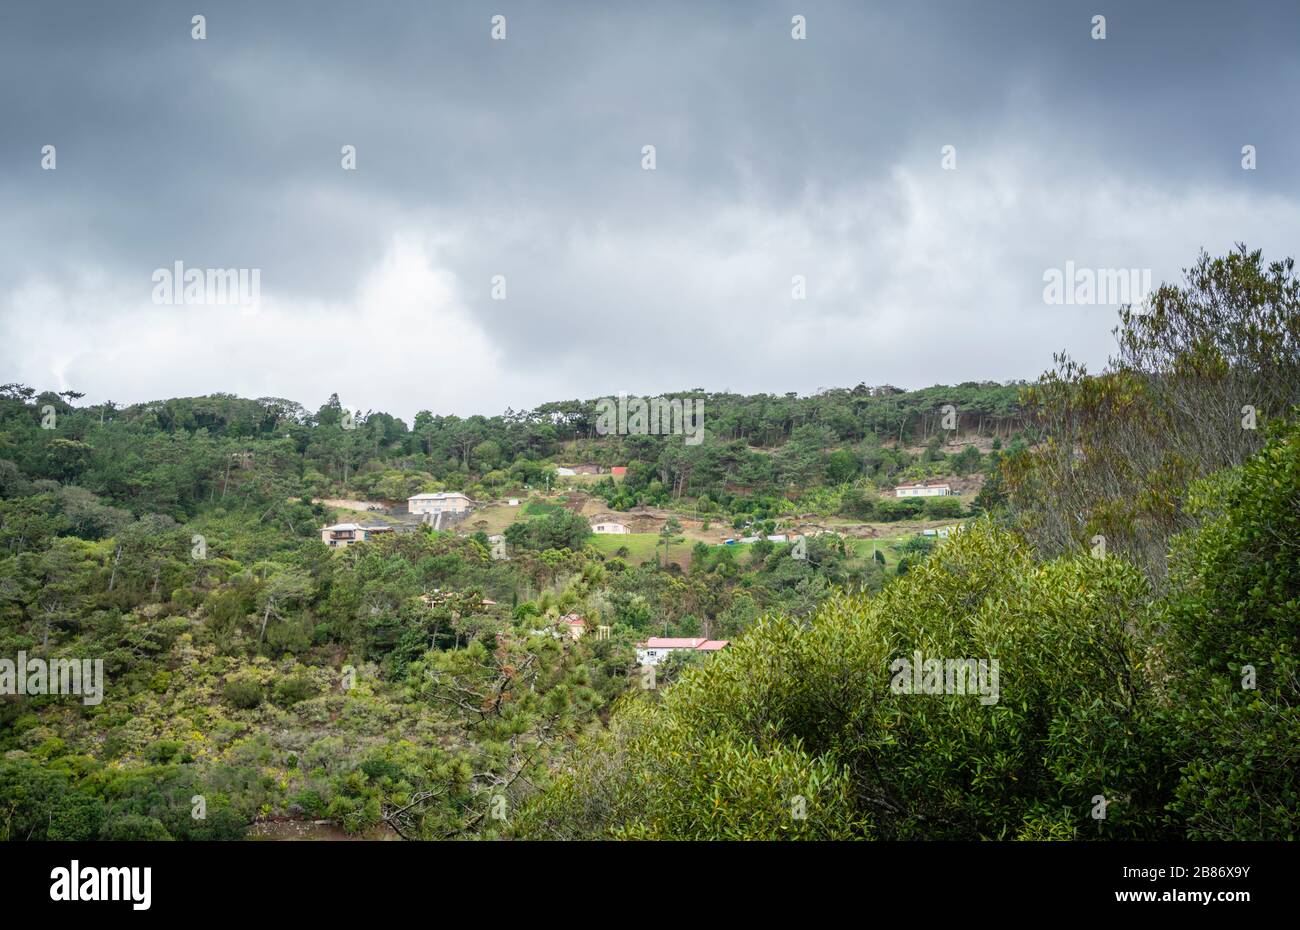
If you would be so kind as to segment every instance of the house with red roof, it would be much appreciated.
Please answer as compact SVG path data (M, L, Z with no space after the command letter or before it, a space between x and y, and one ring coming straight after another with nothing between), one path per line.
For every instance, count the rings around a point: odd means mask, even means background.
M710 653L718 651L729 646L729 641L721 640L711 640L704 638L677 638L651 637L636 646L638 664L654 666L675 652L681 651L693 653Z
M586 631L586 623L585 618L575 612L561 617L557 623L562 632L567 631L568 635L574 640L579 640Z

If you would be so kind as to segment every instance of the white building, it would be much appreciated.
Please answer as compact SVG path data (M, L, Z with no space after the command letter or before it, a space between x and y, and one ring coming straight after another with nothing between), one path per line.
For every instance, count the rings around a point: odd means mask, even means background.
M365 526L354 523L341 523L322 528L321 533L322 542L332 548L345 548L353 543L365 541L375 535L385 533L392 532L392 526Z
M429 493L425 492L408 498L408 512L414 515L422 514L455 513L461 513L471 511L474 502L461 492L449 492Z
M917 484L915 485L903 485L895 488L895 494L897 498L912 497L924 497L949 496L953 493L947 484Z
M637 661L640 666L648 665L654 666L674 652L681 651L699 653L710 653L721 650L729 645L729 641L709 640L702 638L673 638L651 637L646 642L636 644Z
M592 531L599 534L626 534L630 532L627 526L620 523L609 521L603 521L592 524Z

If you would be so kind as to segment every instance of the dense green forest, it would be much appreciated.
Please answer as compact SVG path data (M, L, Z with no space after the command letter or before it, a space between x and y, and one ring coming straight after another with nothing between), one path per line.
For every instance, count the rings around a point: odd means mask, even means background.
M314 413L286 399L208 396L121 407L12 384L0 388L0 656L103 659L105 699L94 705L53 694L0 697L0 835L8 839L243 838L255 822L327 820L349 833L417 838L1294 838L1297 829L1300 596L1300 292L1291 261L1268 264L1244 247L1218 259L1202 255L1181 284L1161 286L1145 312L1121 311L1115 357L1096 375L1063 355L1037 383L831 390L808 397L682 392L704 403L706 440L597 434L594 399L468 418L347 411L336 395ZM806 554L764 539L744 551L697 543L684 565L668 559L674 529L665 525L662 559L598 550L586 522L559 505L533 507L509 528L510 559L494 558L486 535L415 529L333 551L319 541L329 496L394 501L420 491L461 490L482 501L549 488L561 463L627 466L627 477L588 485L613 510L653 504L769 532L788 514L815 513L886 522L942 511L879 496L892 483L934 476L985 476L964 530L941 542L916 538L905 566L865 557L834 533L808 539ZM891 661L915 652L998 659L1000 700L891 692ZM724 652L660 665L653 689L637 671L634 644L650 634L730 639ZM573 612L585 617L587 634L573 640L556 625Z
M628 466L629 474L614 505L661 504L684 497L704 498L722 506L761 495L785 496L863 476L888 480L941 458L946 436L966 434L1008 440L1019 435L1023 418L1018 385L968 383L907 392L891 387L829 390L810 397L684 393L673 396L703 402L706 442L694 447L671 435L597 435L595 400L545 404L530 412L465 418L418 413L411 426L387 413L345 410L336 394L313 414L294 402L273 398L253 400L227 395L175 399L119 408L114 403L77 407L78 392L41 393L18 383L0 386L1 457L8 462L0 480L46 479L83 488L136 515L158 513L184 520L208 506L252 499L275 501L300 494L349 494L397 500L426 489L454 488L480 498L543 483L559 461ZM943 405L953 407L952 429L940 429ZM960 469L977 470L979 459L956 463ZM899 440L926 448L909 453Z
M624 462L628 476L592 486L615 507L677 503L726 523L773 531L776 517L817 488L821 509L886 520L961 514L957 501L877 501L873 490L902 476L989 468L997 454L947 453L926 425L935 397L958 402L975 432L1012 431L1016 389L1001 386L834 392L818 398L706 397L733 435L756 425L771 448L714 439L685 459L667 437L563 437L595 404L549 405L529 414L465 420L418 415L413 430L387 414L350 414L333 398L313 415L284 400L214 396L131 406L77 406L78 393L50 394L12 383L0 389L0 655L104 658L107 699L89 707L55 696L9 697L0 702L0 790L6 838L237 837L258 817L327 818L354 833L385 826L403 836L455 836L500 831L502 824L479 816L491 793L540 782L570 736L599 722L630 679L636 641L648 635L735 637L768 611L806 617L837 588L879 589L887 578L884 560L858 557L838 539L813 539L806 560L788 558L789 548L761 540L744 554L696 543L686 572L666 558L637 561L587 547L589 524L558 504L533 503L507 533L515 556L494 561L486 536L419 531L335 553L320 543L319 528L331 518L319 496L402 498L419 491L461 488L482 499L546 486L560 461ZM607 640L555 641L553 621L573 611L613 630ZM910 421L920 447L911 452L872 430L888 416ZM923 560L932 541L915 539L891 571ZM194 797L204 798L206 817L191 816ZM669 664L660 679L671 683L679 669Z

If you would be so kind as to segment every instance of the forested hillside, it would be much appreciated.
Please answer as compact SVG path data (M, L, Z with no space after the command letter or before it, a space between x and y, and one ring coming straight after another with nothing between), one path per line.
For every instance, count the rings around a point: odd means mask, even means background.
M777 615L766 618L731 649L666 692L625 694L607 727L591 736L547 788L530 799L515 832L523 837L630 838L1296 839L1300 790L1300 409L1300 291L1291 261L1267 264L1244 248L1220 259L1201 256L1182 286L1163 285L1144 314L1122 312L1117 356L1094 378L1066 357L1026 394L1039 440L1034 449L1005 460L997 475L994 513L947 542L920 567L872 596L836 597L805 623ZM996 657L1001 665L995 701L895 688L894 662L911 656Z
M335 517L322 497L401 499L415 492L456 488L486 500L503 494L534 495L555 481L557 462L624 463L629 474L591 487L615 508L674 503L728 524L775 530L777 517L804 504L861 518L876 516L876 490L903 476L986 470L998 454L945 452L936 437L913 452L875 430L925 441L932 395L958 402L974 433L1009 432L1015 422L1015 388L974 385L908 394L891 389L832 392L813 398L706 396L710 441L686 452L667 437L596 436L589 423L594 400L489 418L417 416L413 430L386 413L351 414L332 399L313 415L289 401L218 396L144 404L80 406L77 392L54 395L11 383L0 392L0 655L104 659L106 697L91 707L57 696L9 696L0 701L0 793L6 838L239 837L256 821L327 819L349 832L428 837L491 833L502 825L482 817L486 797L540 782L573 733L594 725L630 679L634 642L650 634L736 636L766 610L806 616L837 587L878 588L895 565L827 538L812 541L808 559L782 557L790 549L763 540L741 553L663 535L662 552L643 559L591 549L589 526L560 503L530 502L510 531L512 558L493 560L485 534L416 532L334 553L321 544L319 529ZM556 642L556 618L576 612L613 630L610 639ZM908 546L902 568L923 558L931 540ZM919 517L920 505L888 513L880 519ZM670 559L673 544L688 556L689 573ZM724 442L711 435L715 422L738 438ZM191 816L195 797L204 798L206 817Z
M596 400L545 404L532 411L463 418L419 412L411 426L385 412L346 411L336 395L314 413L293 402L275 398L245 399L227 395L174 399L119 408L114 403L78 407L78 392L42 393L21 384L0 385L0 423L5 428L1 480L47 479L84 488L137 515L153 512L182 519L211 504L333 493L400 499L430 486L450 486L478 497L545 481L548 466L559 460L630 467L628 496L640 503L661 503L684 496L727 501L737 496L799 492L865 475L893 478L915 462L935 460L946 434L1006 442L1018 433L1023 421L1018 385L971 384L906 392L892 387L829 390L810 397L677 392L674 397L702 402L707 443L687 445L673 435L598 435ZM952 427L940 429L942 406L953 406ZM909 455L906 446L926 446L926 451Z
M913 391L862 386L805 397L682 392L704 403L705 437L600 435L594 399L468 419L420 412L409 426L388 413L348 411L335 396L313 413L288 400L220 395L118 407L14 384L0 388L0 656L103 660L103 701L9 691L0 698L0 835L8 839L238 838L288 822L322 821L349 835L425 838L491 837L1220 838L1295 837L1300 487L1300 293L1290 261L1271 265L1243 248L1221 259L1202 256L1181 285L1164 285L1144 313L1122 313L1115 358L1095 375L1065 357L1035 385L964 384ZM509 515L497 542L470 523L446 533L413 524L337 551L320 540L323 525L357 515L328 501L399 502L420 491L458 490ZM892 691L892 662L915 654L999 661L997 700ZM648 688L635 649L648 635L729 640L725 650L663 662ZM656 536L596 541L579 505L591 500L630 517L656 510ZM895 500L894 484L935 478L971 484L966 497ZM626 466L626 475L561 478L558 465ZM751 535L743 545L710 544L700 535L714 523ZM820 535L784 537L809 520ZM967 523L943 540L934 525Z

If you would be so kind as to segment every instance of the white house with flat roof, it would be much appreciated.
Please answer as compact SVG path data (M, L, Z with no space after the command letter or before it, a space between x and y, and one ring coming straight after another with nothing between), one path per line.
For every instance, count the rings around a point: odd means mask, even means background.
M895 488L895 494L897 498L912 497L923 497L950 496L952 492L948 484L930 484L901 485Z
M621 523L610 521L599 521L591 524L592 532L599 534L626 534L630 532L627 526Z
M461 492L444 492L432 493L426 492L408 498L408 510L412 515L447 513L462 513L470 511L474 502Z

